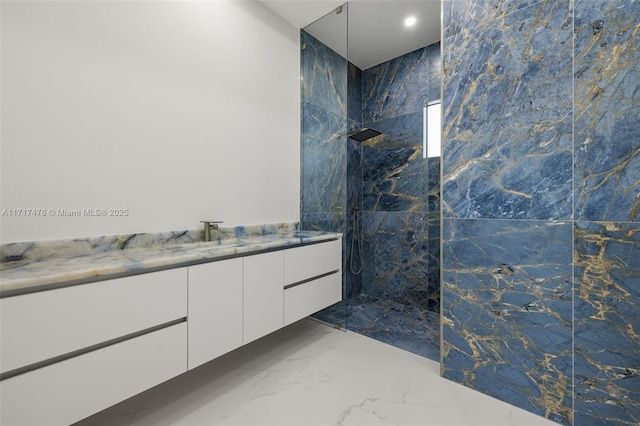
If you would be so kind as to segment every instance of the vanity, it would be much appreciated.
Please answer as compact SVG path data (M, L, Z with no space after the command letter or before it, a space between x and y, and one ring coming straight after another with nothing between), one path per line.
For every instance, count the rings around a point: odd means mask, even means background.
M266 234L219 244L198 243L137 249L70 256L65 260L70 265L63 271L45 272L65 261L62 257L2 269L0 309L1 321L1 424L70 424L210 361L333 304L342 299L342 236L336 233Z

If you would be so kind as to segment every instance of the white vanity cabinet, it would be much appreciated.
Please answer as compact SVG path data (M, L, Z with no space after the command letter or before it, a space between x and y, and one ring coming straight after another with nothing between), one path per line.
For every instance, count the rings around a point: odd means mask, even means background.
M188 368L192 369L237 348L243 344L243 258L235 258L188 267Z
M244 312L243 343L246 344L266 335L283 327L283 251L277 251L250 256L243 258L244 264L243 270L244 274Z
M45 424L52 425L72 423L187 371L187 326L186 268L182 268L103 281L4 298L0 299L2 364L0 424L13 425Z
M73 423L255 340L341 300L341 264L342 240L338 239L301 246L189 266L8 297L0 299L0 425L58 425Z
M219 261L188 267L189 309L188 317L189 341L189 369L194 368L233 350L242 345L247 344L339 301L342 297L341 282L341 240L322 243Z
M284 325L290 324L342 300L342 240L338 239L333 241L309 245L286 250L284 252Z

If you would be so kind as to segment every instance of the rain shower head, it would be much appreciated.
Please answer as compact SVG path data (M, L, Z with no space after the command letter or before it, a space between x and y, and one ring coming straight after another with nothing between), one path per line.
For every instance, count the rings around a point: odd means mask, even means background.
M365 128L355 133L348 135L348 137L357 141L362 142L379 135L383 133L376 130L369 128Z

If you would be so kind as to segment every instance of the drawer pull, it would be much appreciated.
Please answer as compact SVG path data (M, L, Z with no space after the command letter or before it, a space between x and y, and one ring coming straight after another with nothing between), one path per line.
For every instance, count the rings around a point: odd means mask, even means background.
M285 290L316 280L339 272L339 268L335 270L331 271L314 277L290 284L285 286L284 289Z

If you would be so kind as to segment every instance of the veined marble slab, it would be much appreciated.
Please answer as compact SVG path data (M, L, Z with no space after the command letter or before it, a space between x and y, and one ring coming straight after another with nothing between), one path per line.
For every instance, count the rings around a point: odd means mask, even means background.
M202 242L202 231L190 231L150 234L136 234L69 240L9 243L0 246L0 298L36 291L158 270L195 264L268 250L340 238L340 233L295 230L295 225L279 224L263 226L226 228L219 230L217 239L210 242Z

